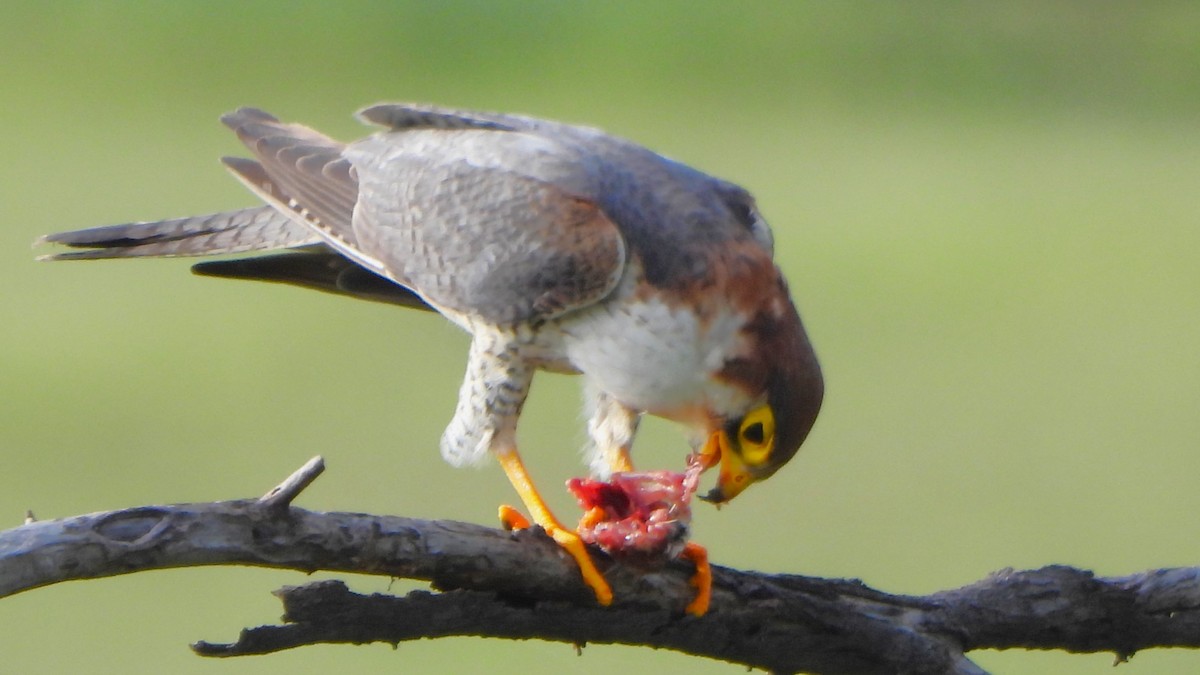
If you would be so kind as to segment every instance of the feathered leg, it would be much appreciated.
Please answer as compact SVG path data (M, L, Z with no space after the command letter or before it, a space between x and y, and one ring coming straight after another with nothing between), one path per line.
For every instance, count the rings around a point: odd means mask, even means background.
M584 581L593 591L598 602L606 606L612 602L611 588L591 559L584 544L577 533L564 527L553 514L536 488L517 451L515 440L517 419L529 390L534 370L519 358L516 348L501 336L477 334L472 341L467 369L455 416L442 439L442 453L451 463L462 464L477 460L489 452L498 460L534 522L543 528L578 564ZM510 529L528 526L528 522L509 506L501 506L501 521Z

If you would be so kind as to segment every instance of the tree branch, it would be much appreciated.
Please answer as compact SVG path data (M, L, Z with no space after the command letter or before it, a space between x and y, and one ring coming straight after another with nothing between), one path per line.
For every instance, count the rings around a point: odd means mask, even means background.
M354 594L338 581L280 589L287 624L244 630L235 644L196 643L194 650L209 657L260 654L308 644L335 642L391 642L452 635L534 638L572 643L620 643L665 648L780 672L857 673L927 672L982 673L964 654L980 648L1059 649L1076 652L1112 651L1121 659L1149 647L1200 647L1200 568L1163 569L1120 578L1098 578L1086 571L1060 566L1024 571L1005 570L966 587L922 596L891 595L855 581L745 572L715 566L712 610L700 619L682 613L692 594L689 565L674 562L654 571L637 570L596 555L618 598L611 608L597 608L569 558L540 531L507 532L464 523L348 513L315 513L289 504L324 468L317 457L261 499L143 507L26 524L0 533L0 597L70 579L94 578L161 568L228 564L365 573L430 581L442 593L414 592L404 597Z

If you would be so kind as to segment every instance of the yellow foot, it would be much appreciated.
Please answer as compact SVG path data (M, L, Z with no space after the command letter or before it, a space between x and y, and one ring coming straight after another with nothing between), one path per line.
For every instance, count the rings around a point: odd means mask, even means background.
M582 579L592 590L598 603L603 606L612 604L613 596L611 588L588 554L586 546L577 534L556 525L542 526L547 534L569 555L575 560L581 572ZM530 528L531 523L524 515L510 505L500 505L499 510L499 517L504 528L510 531Z
M590 557L585 545L577 533L558 527L552 527L546 531L576 562L580 569L583 580L592 590L598 603L603 606L611 605L613 598L613 593L609 585Z
M611 462L611 469L613 473L626 472L631 472L634 470L632 461L627 447L620 447L613 454L613 458Z
M695 616L703 616L708 611L711 600L712 576L706 549L690 541L685 547L680 557L691 560L696 567L696 571L690 581L690 585L697 589L697 594L691 603L685 608L686 612Z

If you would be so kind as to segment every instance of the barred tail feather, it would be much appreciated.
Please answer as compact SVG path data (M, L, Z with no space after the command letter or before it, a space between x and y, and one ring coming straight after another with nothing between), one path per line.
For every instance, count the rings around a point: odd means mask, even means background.
M41 237L35 244L52 243L85 250L43 255L41 260L71 260L140 257L176 257L211 255L273 249L301 247L321 243L321 238L309 229L268 205L234 211L159 221L122 224L55 233Z

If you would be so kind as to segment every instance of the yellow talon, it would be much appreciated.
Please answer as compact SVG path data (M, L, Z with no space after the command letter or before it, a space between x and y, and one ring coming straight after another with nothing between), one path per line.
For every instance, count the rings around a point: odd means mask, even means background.
M531 525L530 521L520 512L510 505L500 505L498 515L503 528L508 531L528 529Z
M711 568L708 561L707 552L705 548L693 542L688 542L685 547L680 557L692 561L696 568L695 573L689 583L698 590L694 599L685 608L686 612L695 616L702 616L707 613L711 601L712 579Z

